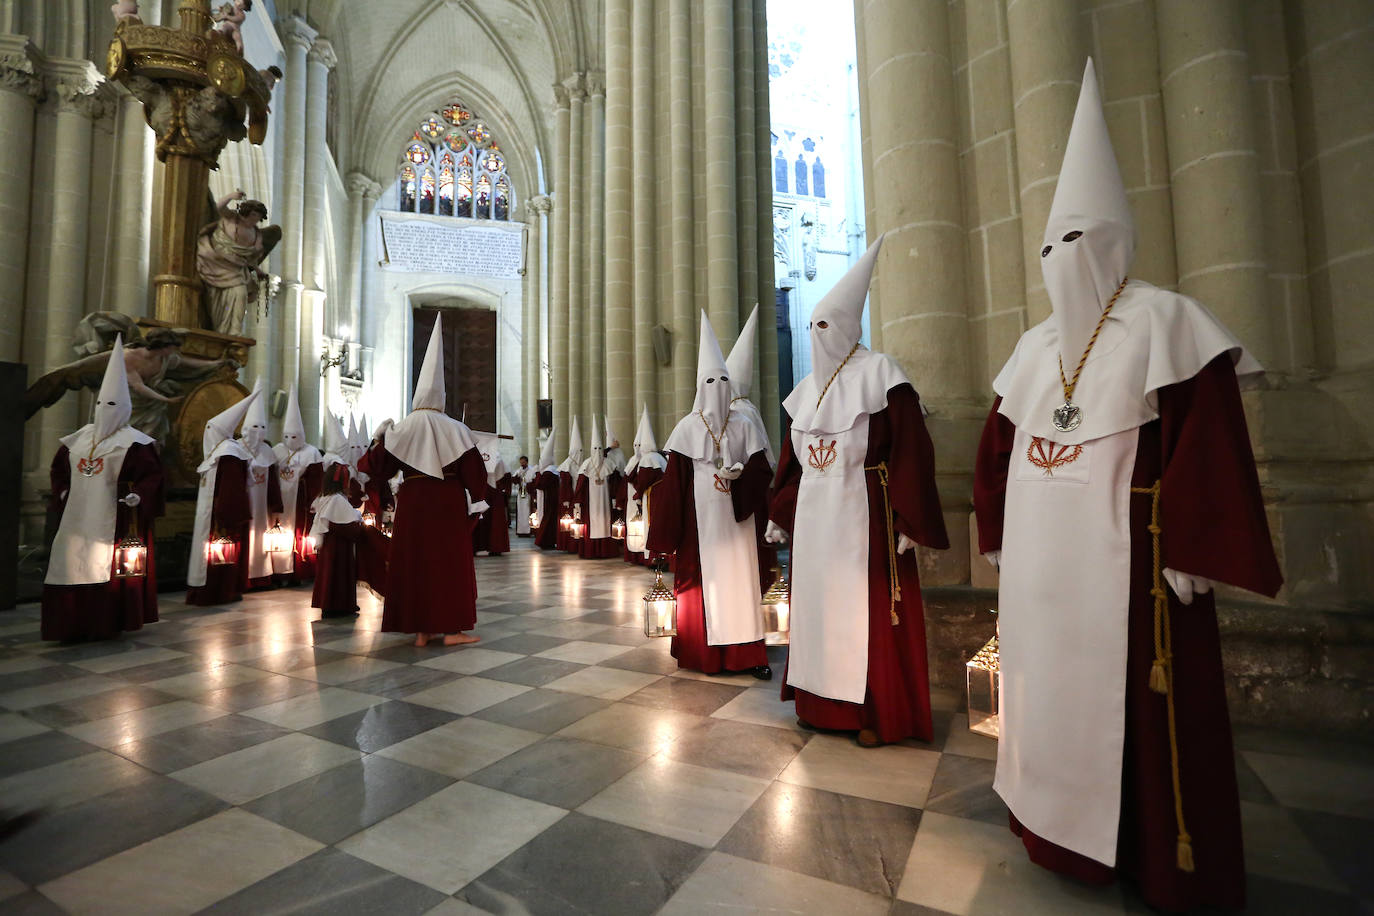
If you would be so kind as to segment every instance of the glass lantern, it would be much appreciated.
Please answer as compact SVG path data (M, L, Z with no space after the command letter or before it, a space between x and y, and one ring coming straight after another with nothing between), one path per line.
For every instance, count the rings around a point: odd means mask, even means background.
M571 529L574 522L573 515L569 511L559 518L559 530L564 533L568 533Z
M115 548L113 576L117 579L127 579L144 577L146 573L146 564L147 548L144 542L135 535L129 535L120 540Z
M528 517L528 523L530 528L533 529L538 528L540 524L539 516L537 511L531 511Z
M215 566L221 566L234 565L238 558L238 546L236 542L223 534L207 542L206 547L206 557L208 565Z
M665 586L662 579L662 568L655 567L655 581L642 598L644 610L644 630L646 637L670 637L676 635L676 600L672 591Z
M626 524L623 520L617 519L612 524L610 528L612 538L618 540L624 540L626 532Z
M646 536L646 525L643 514L628 522L627 531L628 536L632 538L641 539Z
M969 728L972 732L994 738L1000 737L999 703L1000 693L1000 673L998 636L993 636L966 664L966 684Z
M264 548L266 553L282 554L291 552L293 538L292 533L286 531L279 523L272 526L264 535Z
M369 527L375 527L377 524L377 518L375 514L371 512L364 512L361 517L362 525Z
M784 575L782 567L774 567L775 579L763 596L761 603L766 645L788 645L790 640L790 585Z

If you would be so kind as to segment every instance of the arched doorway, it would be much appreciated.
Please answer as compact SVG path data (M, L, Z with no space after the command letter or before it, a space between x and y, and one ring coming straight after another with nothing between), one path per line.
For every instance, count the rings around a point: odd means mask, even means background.
M436 317L441 314L446 402L446 414L461 420L466 407L466 424L476 430L495 431L497 427L497 313L491 309L466 307L448 308L416 307L413 312L411 391L417 380Z

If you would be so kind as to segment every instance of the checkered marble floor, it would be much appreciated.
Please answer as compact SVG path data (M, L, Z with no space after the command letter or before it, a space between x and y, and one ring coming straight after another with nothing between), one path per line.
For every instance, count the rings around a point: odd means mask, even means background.
M1130 888L1082 888L1031 866L1006 827L1006 812L990 787L997 745L968 731L955 694L937 691L937 741L863 751L849 739L800 731L775 682L678 672L665 641L642 638L636 605L650 575L619 563L541 554L520 541L512 555L479 559L479 647L416 649L406 637L378 633L380 605L364 594L358 620L316 621L306 590L263 591L225 608L194 609L164 595L163 621L117 641L63 647L38 641L36 607L0 614L0 810L40 812L34 823L0 843L0 913L636 913L785 912L833 914L1134 913L1147 910ZM1374 913L1374 751L1367 746L1244 729L1237 735L1253 913Z

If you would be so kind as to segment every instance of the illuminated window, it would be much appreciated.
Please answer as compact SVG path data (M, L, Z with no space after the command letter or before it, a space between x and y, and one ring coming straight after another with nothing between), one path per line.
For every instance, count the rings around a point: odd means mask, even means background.
M453 99L421 119L402 149L397 175L397 210L463 218L509 220L516 202L514 184L507 170L507 161L490 128L462 101Z

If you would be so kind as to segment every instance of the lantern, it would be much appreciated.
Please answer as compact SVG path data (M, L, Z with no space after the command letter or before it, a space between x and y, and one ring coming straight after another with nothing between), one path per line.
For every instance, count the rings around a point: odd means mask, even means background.
M223 534L207 542L206 547L206 557L208 565L215 566L233 565L237 562L238 554L238 546L236 542Z
M145 576L147 548L144 542L135 535L129 535L120 540L115 548L113 576L117 579L140 578Z
M646 536L646 524L643 515L642 515L628 522L627 533L629 537L641 539Z
M676 601L672 591L665 586L662 580L662 568L655 567L655 581L642 598L644 609L644 632L647 637L676 636Z
M377 524L377 518L375 514L371 512L362 513L361 520L364 526L371 527L375 527Z
M565 513L559 520L559 531L566 533L570 531L574 521L573 516L569 513Z
M784 575L781 567L774 567L775 579L763 596L761 604L766 645L788 645L790 640L790 586Z
M1000 737L999 705L1000 685L1000 670L998 644L998 636L994 635L966 664L966 683L969 727L972 732L994 738Z
M531 529L538 528L540 524L539 514L537 510L530 512L528 519L528 524Z
M292 533L288 532L278 523L272 526L264 535L264 548L267 553L281 554L291 552L293 539Z
M617 519L612 524L610 528L612 538L618 540L624 540L626 532L626 525L623 520Z
M576 540L580 540L584 535L586 526L584 522L579 518L574 520L571 525L569 531L571 537Z

